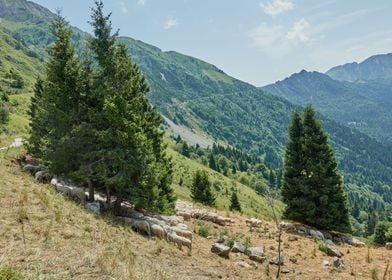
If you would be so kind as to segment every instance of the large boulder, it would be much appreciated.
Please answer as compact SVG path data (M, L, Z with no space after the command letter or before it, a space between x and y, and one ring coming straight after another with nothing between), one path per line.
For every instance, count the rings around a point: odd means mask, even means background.
M392 250L392 242L387 242L385 246L386 249L388 250Z
M211 252L218 255L218 256L228 258L230 251L231 248L223 244L219 243L214 243L211 248Z
M234 253L244 253L245 251L245 247L242 243L238 242L235 242L231 250Z
M336 247L334 247L327 245L326 248L325 253L329 256L341 258L343 256L343 252L342 254Z
M240 261L236 263L236 265L242 268L247 268L247 269L251 268L251 265L244 261Z
M266 258L264 255L264 251L262 247L250 247L245 250L245 253L251 260L262 263Z
M85 207L88 211L93 213L97 215L100 215L101 214L100 203L98 202L87 202L85 205Z

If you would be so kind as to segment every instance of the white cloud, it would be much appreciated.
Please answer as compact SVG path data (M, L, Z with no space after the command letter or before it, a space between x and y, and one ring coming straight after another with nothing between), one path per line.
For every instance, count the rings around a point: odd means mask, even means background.
M268 4L261 3L259 4L261 8L263 8L264 13L268 15L273 16L292 10L294 7L292 0L271 0L273 1L266 3Z
M305 42L309 41L309 36L308 36L306 31L309 26L309 24L303 17L302 19L294 23L290 31L286 34L286 38L296 43L301 42Z
M269 25L265 23L260 24L258 27L251 30L247 33L248 36L252 41L253 46L259 49L266 54L271 57L278 57L286 55L293 51L297 46L301 44L301 46L308 43L312 41L309 34L309 24L304 18L298 21L293 23L292 27L288 29L281 25Z
M178 22L177 19L171 18L173 17L168 17L166 21L165 20L163 28L166 30L168 30L176 26L177 24L178 26Z
M249 37L252 39L254 46L261 48L267 48L273 46L273 45L278 43L281 39L283 34L283 30L282 26L268 26L268 25L264 23L252 30L248 33Z
M145 6L146 2L146 0L138 0L137 3L138 6L140 7Z
M125 3L122 1L120 3L120 9L123 14L127 14L128 12L128 10Z

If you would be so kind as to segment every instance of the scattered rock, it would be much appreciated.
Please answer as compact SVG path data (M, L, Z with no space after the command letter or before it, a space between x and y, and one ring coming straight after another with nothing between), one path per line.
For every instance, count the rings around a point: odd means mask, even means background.
M387 242L385 246L386 249L388 250L392 250L392 242Z
M244 268L251 268L251 265L244 261L240 261L235 264L238 266Z
M341 258L343 255L344 254L340 252L337 248L330 246L326 246L326 251L325 253L329 256Z
M97 215L100 215L101 212L100 207L100 203L98 202L89 202L85 204L85 208L89 211Z
M290 270L286 268L282 268L284 269L281 269L281 273L286 274L290 273Z
M279 259L279 255L278 255L274 257L270 260L270 264L279 265L279 264L282 265L284 264L284 257L281 253L280 257Z
M344 263L342 259L337 257L334 257L333 264L335 268L344 269L345 265L344 267Z
M231 250L234 253L239 253L237 252L244 253L245 249L245 247L242 243L238 242L235 242Z
M214 243L211 248L211 252L217 254L218 256L228 258L230 251L230 247L227 246L223 244L219 243Z
M266 258L264 255L264 251L262 247L250 247L245 250L245 253L251 260L262 263Z

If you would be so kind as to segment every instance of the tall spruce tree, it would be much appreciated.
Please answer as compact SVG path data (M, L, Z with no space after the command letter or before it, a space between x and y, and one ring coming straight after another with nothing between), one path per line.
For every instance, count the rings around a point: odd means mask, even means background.
M328 137L317 118L315 112L311 106L307 106L304 111L302 122L298 113L294 114L292 124L289 131L289 140L286 151L285 165L284 184L282 191L283 200L287 205L284 215L288 218L306 223L321 228L347 232L351 230L349 220L347 201L343 188L342 178L339 173L336 160L332 149L328 141Z
M305 217L309 215L313 215L312 210L307 208L307 197L305 197L306 188L303 184L303 148L302 144L303 132L303 125L300 113L294 112L292 117L292 121L289 130L289 137L285 154L284 177L283 181L282 194L283 201L286 205L284 213L285 218L296 220L302 222L306 222Z
M237 211L241 212L241 206L239 201L238 196L237 190L233 190L230 201L230 204L229 209L232 211Z
M116 206L117 210L123 199L130 199L139 207L162 211L166 210L171 211L174 206L174 198L170 187L171 181L171 163L165 153L165 147L162 140L163 136L159 129L161 118L147 100L146 94L149 88L137 65L133 63L127 53L126 48L122 45L116 45L117 33L112 34L110 15L105 16L103 12L103 5L101 1L96 1L96 6L93 12L91 23L94 29L94 35L89 44L91 50L97 62L97 71L93 91L96 102L103 107L101 113L94 112L96 126L99 130L101 138L101 146L104 152L98 151L104 163L105 185L109 186L117 198Z
M195 174L193 180L191 188L191 195L192 199L201 203L209 206L213 206L215 203L216 198L213 194L211 188L211 184L209 180L208 175L205 171L202 171L198 170Z
M38 154L53 172L58 173L67 173L75 162L73 159L74 154L69 151L70 145L68 138L68 134L72 129L79 112L78 109L81 94L80 87L80 63L75 54L75 50L71 40L71 31L69 26L65 19L58 13L51 25L52 34L55 38L54 44L48 48L49 60L46 65L45 78L43 81L37 80L33 102L30 109L31 125L33 131L29 140L30 145L29 150L34 154Z

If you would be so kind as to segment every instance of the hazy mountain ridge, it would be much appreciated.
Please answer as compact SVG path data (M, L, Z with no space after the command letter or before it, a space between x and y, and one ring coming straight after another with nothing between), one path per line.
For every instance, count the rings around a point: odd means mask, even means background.
M270 85L265 86L264 89L276 95L284 98L296 104L303 106L311 103L315 106L317 110L328 117L341 123L355 128L383 142L392 143L392 116L390 113L390 105L384 101L382 96L380 96L377 86L380 87L383 85L370 83L357 83L343 82L333 79L329 76L318 72L308 72L304 70L299 73L294 74L287 78Z
M385 54L375 55L368 58L362 62L358 63L357 62L349 63L339 66L333 67L325 73L335 80L353 82L379 81L392 79L392 53Z

